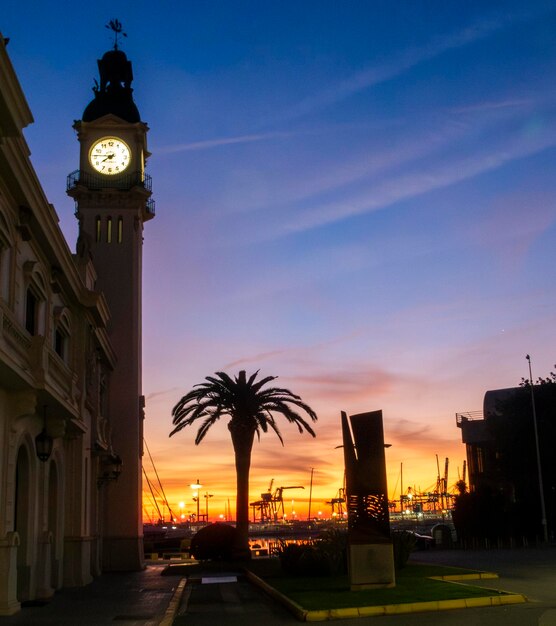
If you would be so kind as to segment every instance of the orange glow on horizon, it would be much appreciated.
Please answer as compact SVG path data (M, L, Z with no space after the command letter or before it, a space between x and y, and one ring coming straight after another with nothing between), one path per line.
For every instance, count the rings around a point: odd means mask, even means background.
M158 469L164 491L176 523L196 522L197 504L194 491L190 485L196 482L198 474L201 485L199 503L199 521L206 521L208 504L208 522L235 521L235 471L233 467L233 455L230 449L229 458L210 457L205 452L203 465L196 465L191 469L164 463L164 470ZM335 459L336 463L322 471L315 467L312 492L310 494L310 468L308 463L306 473L289 472L286 460L281 471L274 470L270 472L256 468L259 455L255 454L250 477L250 502L256 502L266 493L273 478L271 492L274 493L277 487L302 487L283 491L283 509L279 513L279 519L292 520L307 520L309 511L309 499L311 495L311 518L328 519L333 517L332 499L340 497L339 491L343 486L343 458L340 450ZM388 498L399 501L401 489L405 495L410 491L427 493L435 490L438 475L435 454L426 457L422 456L414 449L408 449L405 460L387 462ZM156 523L161 517L167 522L171 521L167 505L163 504L160 487L153 483L154 473L146 468L159 509L154 503L153 495L145 481L143 491L143 517L145 523ZM461 477L464 450L461 444L455 443L446 453L438 455L440 472L443 476L445 457L449 457L451 462L448 481L448 492L455 492L455 484ZM227 471L221 471L221 463L227 466ZM253 511L251 507L249 519L253 520ZM387 451L387 456L394 456L391 451ZM206 493L210 496L207 503Z

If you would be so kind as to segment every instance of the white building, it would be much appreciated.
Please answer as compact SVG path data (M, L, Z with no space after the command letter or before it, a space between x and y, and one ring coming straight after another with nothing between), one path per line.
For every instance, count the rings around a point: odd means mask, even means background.
M68 177L68 194L74 198L81 231L76 254L72 254L58 226L57 214L46 198L29 159L29 149L21 132L33 119L6 51L6 41L0 34L0 616L15 613L24 601L50 597L61 586L85 585L104 570L131 570L143 567L141 512L142 399L141 390L141 270L143 223L154 216L149 178L145 173L147 126L141 122L131 95L131 64L116 47L99 61L100 85L80 121L75 123L80 143L79 169Z

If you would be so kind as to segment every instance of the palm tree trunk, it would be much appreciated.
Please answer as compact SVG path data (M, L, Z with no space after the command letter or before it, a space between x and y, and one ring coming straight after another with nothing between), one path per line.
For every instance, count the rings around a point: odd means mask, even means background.
M238 544L236 547L238 552L238 556L249 558L250 554L248 541L249 533L249 476L251 455L254 438L254 431L249 431L243 428L234 428L230 428L235 457L236 475L236 526L238 533Z

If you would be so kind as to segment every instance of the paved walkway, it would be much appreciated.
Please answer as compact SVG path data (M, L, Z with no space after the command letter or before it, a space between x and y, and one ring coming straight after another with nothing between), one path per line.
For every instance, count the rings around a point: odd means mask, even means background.
M160 575L164 565L152 565L142 572L124 573L107 573L96 579L89 585L78 588L64 589L54 595L53 599L42 606L33 606L25 607L15 615L8 617L0 617L0 626L16 625L27 626L39 625L48 626L68 625L75 626L114 626L118 624L125 626L159 626L163 621L169 606L182 577L165 577Z
M301 623L288 611L281 605L272 600L263 592L240 576L237 576L237 582L219 582L222 578L211 575L210 576L188 582L183 596L181 605L174 621L174 626L297 626ZM231 579L235 578L232 573Z

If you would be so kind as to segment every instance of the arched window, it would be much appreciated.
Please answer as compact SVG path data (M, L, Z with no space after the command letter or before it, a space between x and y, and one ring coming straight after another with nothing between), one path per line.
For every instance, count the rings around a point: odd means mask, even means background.
M32 286L29 286L26 291L25 312L25 329L32 335L38 334L38 327L39 299L35 291Z
M123 239L123 219L120 215L120 217L118 217L117 228L117 241L118 243L122 243Z
M97 243L101 241L101 220L100 216L96 216L95 221L95 240Z
M0 210L0 299L9 302L12 282L12 239L7 221Z
M9 301L11 280L11 268L12 248L4 245L4 242L0 240L0 298L5 301Z
M107 217L106 224L106 242L111 244L112 240L112 219L111 217Z
M54 320L53 329L52 346L55 352L66 362L69 360L71 329L70 319L66 307L56 307L54 310L53 322Z
M25 290L24 297L23 322L26 329L31 335L45 335L45 328L46 294L45 281L36 262L31 260L24 262L23 267Z
M35 500L33 496L36 492L37 478L34 468L36 464L36 456L34 459L34 447L27 437L19 446L15 462L13 501L13 530L18 533L20 541L17 551L17 571L29 571L34 568L32 561L31 551L33 546L33 530L35 522ZM17 576L17 599L21 601L30 599L32 591L30 575Z

